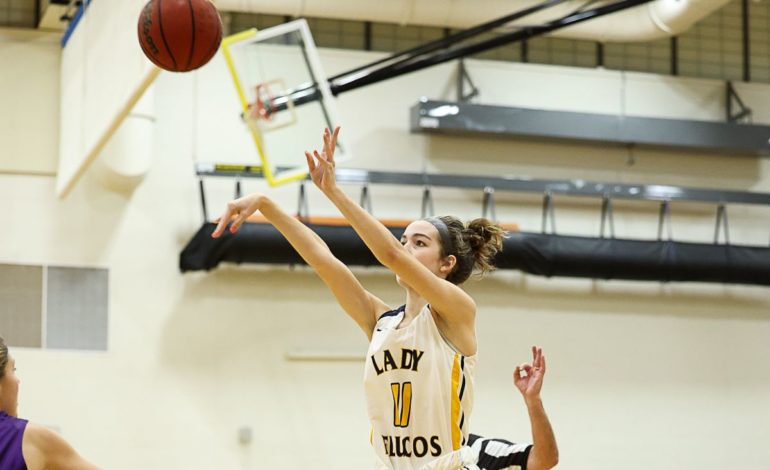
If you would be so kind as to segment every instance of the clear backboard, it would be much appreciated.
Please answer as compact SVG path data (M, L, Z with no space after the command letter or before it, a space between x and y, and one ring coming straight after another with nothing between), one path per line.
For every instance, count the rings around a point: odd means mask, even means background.
M250 134L260 158L264 176L272 186L304 178L307 172L304 150L320 149L322 132L325 127L332 129L340 123L334 99L332 95L307 23L302 19L259 31L252 29L223 39L222 49L240 104L240 109L232 111L240 113L243 124ZM350 159L350 153L340 138L335 156L338 161Z

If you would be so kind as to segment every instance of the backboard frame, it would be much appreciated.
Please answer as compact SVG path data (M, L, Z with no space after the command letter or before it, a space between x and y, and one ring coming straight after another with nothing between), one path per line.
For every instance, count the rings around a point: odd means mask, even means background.
M302 45L309 53L304 55L316 87L321 95L323 112L327 127L333 128L340 123L339 117L326 75L323 70L315 44L309 27L305 19L299 19L263 30L251 29L224 38L222 42L222 51L240 102L242 116L246 116L251 106L246 94L246 88L257 84L246 84L236 65L233 52L233 47L243 46L248 43L257 43L294 33L298 33L302 41ZM259 126L248 125L249 132L257 149L266 181L272 186L279 185L307 178L307 167L302 167L284 171L279 171L271 166L269 157L265 149L264 140ZM345 161L351 158L351 153L347 150L337 157L337 161Z

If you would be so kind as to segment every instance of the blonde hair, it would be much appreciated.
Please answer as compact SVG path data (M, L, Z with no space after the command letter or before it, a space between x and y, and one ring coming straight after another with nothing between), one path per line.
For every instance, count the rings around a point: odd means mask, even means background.
M474 274L480 278L495 269L493 259L498 252L502 251L503 243L506 233L502 227L484 218L474 219L466 224L454 216L438 216L426 220L432 223L430 219L439 219L446 227L449 237L441 237L442 257L454 255L457 262L445 280L457 285L463 283Z

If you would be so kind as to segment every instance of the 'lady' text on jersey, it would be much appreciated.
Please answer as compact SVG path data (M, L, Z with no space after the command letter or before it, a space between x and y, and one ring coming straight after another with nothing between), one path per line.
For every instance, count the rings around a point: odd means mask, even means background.
M379 364L375 355L370 356L377 375L380 375L385 372L396 369L408 369L417 372L419 362L425 352L413 349L406 349L402 348L401 351L400 361L397 361L393 354L387 349L382 352Z

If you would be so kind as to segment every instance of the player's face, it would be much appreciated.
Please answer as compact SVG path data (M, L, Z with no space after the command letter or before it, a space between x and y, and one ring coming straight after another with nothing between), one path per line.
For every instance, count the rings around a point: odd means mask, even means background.
M15 371L15 359L9 355L5 370L5 373L2 379L0 379L0 410L11 416L17 416L18 397L18 393L20 381L17 377Z
M447 267L449 257L441 258L441 250L440 237L437 229L429 222L422 220L418 220L411 223L406 229L401 238L402 245L422 264L432 272L441 278L445 278L451 270L451 266ZM401 280L397 277L399 284L401 284Z

